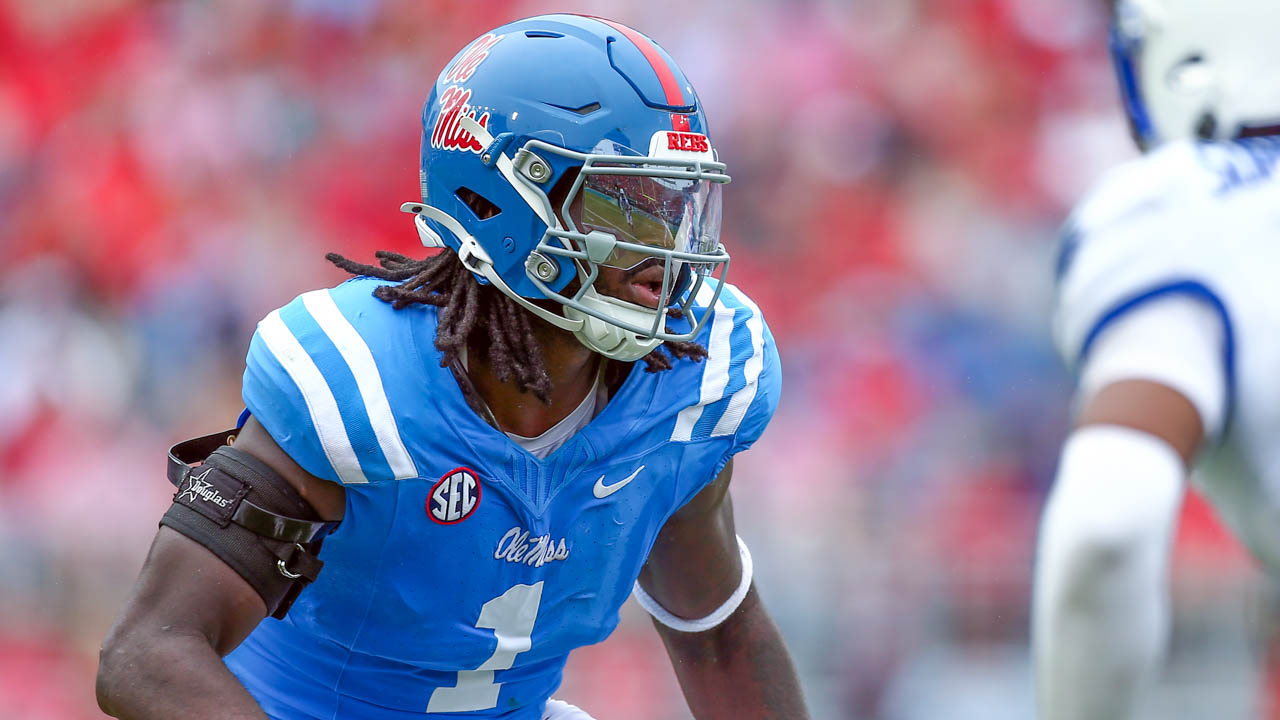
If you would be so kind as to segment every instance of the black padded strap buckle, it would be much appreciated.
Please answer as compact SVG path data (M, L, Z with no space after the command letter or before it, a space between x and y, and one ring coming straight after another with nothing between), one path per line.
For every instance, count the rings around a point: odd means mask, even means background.
M260 594L271 617L284 618L305 587L317 578L324 564L318 557L323 539L340 523L308 519L316 517L313 509L285 478L257 458L232 446L240 431L229 430L177 443L169 450L167 477L177 488L173 504L161 522L209 549L242 576Z
M265 509L244 498L248 493L247 486L227 488L212 487L208 480L212 469L195 463L204 463L214 451L223 446L232 444L239 433L239 429L232 429L184 441L171 447L168 454L167 477L180 491L176 499L186 500L185 504L224 527L231 521L261 536L286 543L303 544L314 542L326 536L338 526L338 522L314 521L284 516ZM220 490L229 490L230 495L223 494Z
M292 580L303 579L307 582L311 582L315 580L323 566L321 561L300 544L282 545L281 549L276 551L277 559L277 571L283 576Z

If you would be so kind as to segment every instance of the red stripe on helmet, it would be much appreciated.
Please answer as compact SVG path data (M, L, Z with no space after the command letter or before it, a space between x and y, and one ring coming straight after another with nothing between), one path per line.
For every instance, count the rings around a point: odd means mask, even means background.
M595 19L613 28L622 34L636 46L650 64L658 78L664 93L668 105L677 106L687 105L682 89L674 73L655 45L648 38L631 28L607 19L596 17ZM673 130L689 132L689 120L687 115L672 113Z

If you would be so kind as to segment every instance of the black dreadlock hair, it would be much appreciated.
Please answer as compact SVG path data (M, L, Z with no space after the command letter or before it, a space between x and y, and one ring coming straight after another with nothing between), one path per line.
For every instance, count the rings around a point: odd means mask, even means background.
M439 308L435 345L442 352L441 367L453 366L463 348L470 347L487 360L501 382L514 381L521 391L531 392L546 404L550 402L551 381L542 352L533 332L533 323L541 321L491 285L481 285L453 252L447 250L423 259L414 259L392 251L380 250L374 253L379 266L357 263L336 253L326 253L326 259L351 274L396 281L400 284L378 286L373 295L397 309L420 303ZM672 358L688 358L698 362L707 356L706 348L694 343L668 341L643 357L647 373L672 369Z

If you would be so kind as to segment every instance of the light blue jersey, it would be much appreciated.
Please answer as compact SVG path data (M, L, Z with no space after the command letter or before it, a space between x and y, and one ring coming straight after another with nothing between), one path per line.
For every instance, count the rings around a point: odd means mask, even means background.
M435 346L436 308L424 306L396 310L371 295L383 281L359 277L335 288L307 293L262 320L250 346L243 390L245 404L283 449L308 472L346 486L346 518L323 546L324 570L282 621L267 618L225 662L272 718L412 718L457 717L538 720L547 699L558 686L569 651L607 638L660 529L671 515L714 479L732 455L747 448L761 435L779 400L781 373L776 348L759 310L743 292L727 285L698 341L710 351L706 361L673 360L674 369L650 374L636 362L624 383L594 420L543 461L535 458L473 412Z

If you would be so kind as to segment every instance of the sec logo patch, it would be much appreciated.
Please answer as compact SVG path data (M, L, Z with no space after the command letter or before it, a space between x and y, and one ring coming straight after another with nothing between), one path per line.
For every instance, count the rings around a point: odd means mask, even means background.
M460 467L447 473L432 487L426 502L426 511L433 521L447 525L463 521L474 512L480 501L482 493L481 484L476 474L468 468Z

